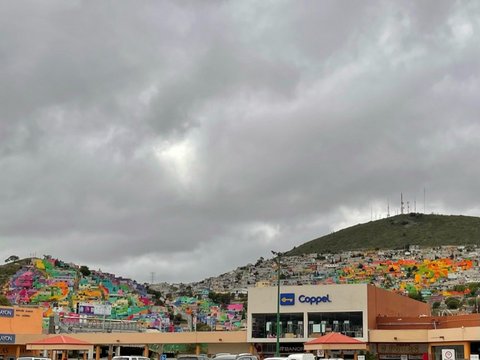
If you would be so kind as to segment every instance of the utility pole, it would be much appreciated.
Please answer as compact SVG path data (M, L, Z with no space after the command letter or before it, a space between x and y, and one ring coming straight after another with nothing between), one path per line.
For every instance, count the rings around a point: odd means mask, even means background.
M275 356L278 357L280 356L280 348L279 344L280 332L280 285L281 263L281 257L283 254L279 252L271 251L273 255L277 255L275 260L277 265L277 307L276 320L277 324L276 328L276 347Z

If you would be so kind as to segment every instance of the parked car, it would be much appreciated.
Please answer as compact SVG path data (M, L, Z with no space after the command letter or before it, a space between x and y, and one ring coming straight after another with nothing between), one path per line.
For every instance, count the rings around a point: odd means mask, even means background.
M287 359L290 360L316 360L316 358L314 354L310 353L297 353L293 354L290 354Z
M136 355L132 356L115 356L111 359L114 360L151 360L147 357L141 356L137 356Z
M248 353L243 353L239 354L225 354L219 355L218 353L215 357L215 360L258 360L258 357L252 354Z
M177 356L177 360L210 360L210 358L206 355L200 354L202 355L190 354L182 354L184 355L179 355Z

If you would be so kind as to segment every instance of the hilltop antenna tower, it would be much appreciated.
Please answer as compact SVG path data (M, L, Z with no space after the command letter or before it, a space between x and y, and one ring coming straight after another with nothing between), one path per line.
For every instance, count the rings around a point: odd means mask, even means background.
M402 216L404 212L404 206L403 197L403 193L401 193L401 209L400 207L401 211Z
M151 284L155 283L154 282L155 272L151 272Z
M387 199L387 217L390 217L389 206L389 202Z

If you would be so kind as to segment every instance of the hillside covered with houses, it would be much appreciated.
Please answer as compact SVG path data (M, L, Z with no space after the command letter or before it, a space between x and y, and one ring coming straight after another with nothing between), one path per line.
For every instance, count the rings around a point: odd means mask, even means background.
M480 302L480 248L475 245L442 246L431 248L412 245L404 249L388 250L344 251L336 253L308 254L268 259L260 258L254 263L245 265L227 273L198 282L186 284L141 284L133 280L94 270L47 256L42 259L32 258L16 271L4 285L1 292L11 305L41 306L44 310L45 328L51 331L61 330L66 332L85 331L159 331L166 332L214 330L236 330L246 328L246 307L248 288L255 286L277 286L278 262L280 262L280 285L369 283L429 303L434 314L447 314L479 312Z
M471 312L478 311L480 276L479 254L480 248L475 245L464 245L429 247L421 247L417 245L411 245L404 249L386 250L348 251L335 253L307 254L296 256L282 256L280 260L281 266L280 285L287 285L364 283L368 283L387 289L430 303L434 311L457 312ZM267 259L261 258L255 263L240 267L230 272L189 285L194 289L209 289L215 292L229 292L233 296L246 293L249 286L277 286L277 259Z
M138 283L134 280L99 271L91 270L86 266L81 266L71 263L67 263L46 255L43 259L33 258L12 275L3 287L2 293L10 305L38 306L44 309L45 328L51 327L65 331L96 331L100 328L107 331L160 331L173 332L194 330L199 323L198 329L233 330L244 327L244 304L217 303L212 300L214 294L207 291L195 293L181 290L163 294L145 284Z

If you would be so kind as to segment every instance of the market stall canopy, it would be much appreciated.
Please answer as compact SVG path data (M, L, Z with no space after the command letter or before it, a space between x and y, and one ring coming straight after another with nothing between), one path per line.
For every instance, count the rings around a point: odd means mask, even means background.
M59 336L48 337L41 340L30 343L27 344L27 349L30 350L89 350L93 351L93 344L71 337L63 335L57 335Z
M344 335L340 333L333 332L320 337L319 337L308 342L304 343L304 349L307 350L367 350L367 344L361 341L351 337Z

